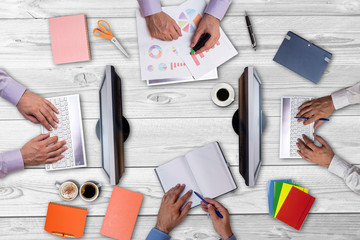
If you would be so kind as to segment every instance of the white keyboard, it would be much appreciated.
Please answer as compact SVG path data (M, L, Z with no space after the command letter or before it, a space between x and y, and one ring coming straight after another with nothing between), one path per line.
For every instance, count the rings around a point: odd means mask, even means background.
M282 116L280 148L280 158L301 158L297 152L298 148L296 144L298 138L303 139L302 135L304 134L310 138L308 139L314 140L313 134L314 132L314 124L304 125L303 122L298 122L296 118L297 113L299 112L298 108L305 102L314 99L311 97L282 97Z
M54 136L58 136L58 141L66 140L66 146L69 148L63 153L62 153L65 157L57 162L52 164L46 164L44 168L48 171L82 167L86 167L86 163L85 148L84 143L82 122L79 95L68 95L70 96L65 96L50 98L46 98L60 111L57 115L59 122L57 125L57 128L53 128L53 130L49 131L42 126L42 133L50 133L50 137Z
M297 152L298 148L296 144L298 138L303 139L302 135L304 134L310 138L311 139L313 139L313 132L314 134L313 126L312 124L308 125L304 125L303 122L298 122L296 118L295 117L299 111L298 109L303 103L312 99L313 98L307 97L295 97L291 98L291 116L294 116L291 118L290 133L290 156L293 157L297 157L299 156Z

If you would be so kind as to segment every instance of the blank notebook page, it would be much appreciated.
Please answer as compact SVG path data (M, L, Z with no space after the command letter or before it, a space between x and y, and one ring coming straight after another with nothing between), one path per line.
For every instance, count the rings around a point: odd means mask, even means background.
M236 185L229 170L219 146L217 142L215 142L207 145L191 152L186 155L187 161L190 167L198 185L202 192L205 197L214 198L233 190L236 189Z
M157 173L160 181L165 192L166 192L170 189L178 184L186 184L184 191L179 195L182 196L188 191L192 189L200 194L201 192L198 187L190 169L184 157L180 157L156 168ZM199 205L201 200L194 194L192 194L188 201L192 201L192 207Z
M88 61L91 59L90 55L90 51L87 28L86 17L85 15L74 15L72 16L68 16L52 18L49 19L49 23L53 56L54 64L60 64L67 63L84 61Z

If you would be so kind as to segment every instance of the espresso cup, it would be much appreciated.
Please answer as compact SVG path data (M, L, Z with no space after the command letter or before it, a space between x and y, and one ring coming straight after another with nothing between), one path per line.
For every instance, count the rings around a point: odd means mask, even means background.
M69 180L62 183L56 182L55 185L58 188L60 197L64 200L69 201L71 201L75 199L78 195L78 188L75 182Z
M99 190L101 186L101 184L97 184L93 182L84 182L86 183L82 184L79 190L79 194L82 199L89 202L93 201L97 199L99 195Z
M234 89L229 84L225 83L219 83L214 86L211 92L211 98L212 100L217 106L224 107L228 106L234 101L235 95Z

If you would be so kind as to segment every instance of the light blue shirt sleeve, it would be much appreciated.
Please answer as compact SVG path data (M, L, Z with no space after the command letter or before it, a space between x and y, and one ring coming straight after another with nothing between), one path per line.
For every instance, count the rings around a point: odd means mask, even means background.
M152 229L148 235L146 239L147 240L169 240L171 237L168 235L157 229L153 228Z
M233 234L231 237L226 240L237 240L235 236Z
M168 235L157 229L153 228L148 235L146 239L147 240L169 240L171 237ZM231 237L226 240L237 240L235 236L233 234Z

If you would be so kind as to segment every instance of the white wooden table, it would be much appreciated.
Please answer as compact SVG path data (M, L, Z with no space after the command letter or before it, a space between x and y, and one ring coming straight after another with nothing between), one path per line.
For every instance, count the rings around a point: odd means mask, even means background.
M149 87L140 80L139 62L135 16L135 10L138 6L136 0L64 0L60 1L24 0L2 0L0 4L0 67L29 89L44 97L77 93L81 96L88 168L57 172L46 172L43 166L29 168L0 179L0 239L57 239L43 230L48 202L62 203L54 186L55 181L75 180L79 182L94 180L105 184L99 199L89 205L78 198L70 204L89 209L84 239L106 239L99 232L113 187L108 185L101 167L100 144L95 135L95 125L99 116L98 90L106 64L113 64L122 79L124 113L131 126L131 134L126 143L126 173L119 186L144 194L144 200L132 239L144 239L155 223L158 209L163 193L153 168L212 141L219 141L229 162L239 188L236 192L228 194L218 199L230 210L233 231L239 239L360 239L360 196L350 191L343 181L322 168L301 160L279 160L280 96L297 94L319 97L359 81L360 69L360 2L356 0L321 0L317 1L309 0L288 1L234 0L221 25L239 52L237 56L219 68L219 80L154 87ZM263 165L255 188L247 188L238 171L238 139L231 126L231 118L238 105L237 101L227 108L218 108L210 100L210 90L218 82L229 82L237 91L237 79L247 65L255 65L263 83L263 104L268 123L263 139ZM290 29L333 53L333 58L319 84L315 85L284 68L272 60L285 34ZM92 58L90 62L60 65L53 65L48 23L47 18L82 13L87 15ZM290 178L308 188L316 200L303 227L299 232L268 216L266 184L269 179ZM360 140L360 104L336 111L330 122L321 126L318 133L330 142L335 152L354 164L360 164L359 146ZM0 152L19 148L29 140L40 133L40 127L24 120L15 108L4 100L0 100ZM173 239L218 239L210 220L200 209L192 209L186 220L171 233ZM132 57L126 60L109 41L94 37L91 33L98 19L104 19L109 21L115 34ZM259 47L256 52L252 51L244 19L244 9L250 14ZM163 5L179 4L180 0L163 0Z

